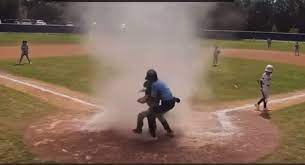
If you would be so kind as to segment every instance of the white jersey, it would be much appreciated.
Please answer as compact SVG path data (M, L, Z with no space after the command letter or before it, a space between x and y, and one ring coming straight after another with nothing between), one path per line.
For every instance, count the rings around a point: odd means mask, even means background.
M261 79L262 83L263 90L268 90L270 85L271 85L271 74L269 75L267 75L265 71L262 75Z

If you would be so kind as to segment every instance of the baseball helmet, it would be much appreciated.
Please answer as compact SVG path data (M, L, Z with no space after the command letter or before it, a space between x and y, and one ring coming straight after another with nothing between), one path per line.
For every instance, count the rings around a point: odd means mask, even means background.
M272 73L273 71L273 66L269 64L265 67L265 72L269 72Z
M157 72L153 69L149 69L146 74L145 80L154 81L158 80Z

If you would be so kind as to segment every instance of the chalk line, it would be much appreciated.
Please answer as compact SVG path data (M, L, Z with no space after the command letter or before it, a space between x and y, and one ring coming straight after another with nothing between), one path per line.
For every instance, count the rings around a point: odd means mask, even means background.
M76 102L89 106L101 109L106 109L106 108L100 105L98 105L82 100L75 97L70 96L65 94L54 91L40 86L33 84L20 80L15 79L7 76L3 75L0 74L0 78L12 81L26 86L31 87L35 89L37 89L43 92L45 92L58 96L71 100L75 102Z

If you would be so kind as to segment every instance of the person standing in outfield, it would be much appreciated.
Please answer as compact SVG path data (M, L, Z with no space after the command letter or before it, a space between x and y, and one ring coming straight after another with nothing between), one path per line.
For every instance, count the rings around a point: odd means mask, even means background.
M260 87L260 91L262 95L262 98L255 104L256 110L260 111L259 107L262 102L264 103L264 106L263 113L267 113L268 111L267 105L269 94L269 89L271 81L271 77L273 72L273 67L272 65L268 65L265 67L265 71L262 75L261 79L259 80L258 80Z
M214 46L213 59L213 65L215 68L218 64L218 57L220 53L219 47L216 45Z
M267 40L267 47L270 48L271 48L272 41L269 37Z
M173 96L170 90L165 83L158 79L157 73L155 70L151 69L147 71L145 79L150 82L151 82L151 92L149 97L146 98L152 99L151 100L152 104L151 104L149 109L138 114L137 123L137 125L135 129L133 129L133 132L138 134L142 133L143 120L145 117L149 117L153 116L152 120L148 120L154 122L151 124L153 124L152 128L150 131L151 134L154 139L157 139L155 132L156 128L156 125L155 118L158 118L164 128L167 132L166 136L174 137L173 132L170 127L168 123L164 117L164 114L175 107L175 102L179 103L180 99ZM139 102L144 103L145 103L145 98L142 100L138 100ZM158 103L161 102L161 104Z
M20 65L24 56L26 57L29 63L29 64L33 64L32 63L29 57L29 48L27 43L28 42L24 40L23 42L22 40L21 51L21 56L19 62Z
M299 45L298 41L296 41L295 46L295 56L299 56Z

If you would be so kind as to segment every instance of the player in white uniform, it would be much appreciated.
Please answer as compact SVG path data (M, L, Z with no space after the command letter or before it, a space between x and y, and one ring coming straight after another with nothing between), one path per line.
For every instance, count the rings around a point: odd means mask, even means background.
M264 108L263 112L267 112L268 111L267 106L268 99L269 95L269 90L271 79L272 74L273 70L273 66L272 65L268 65L265 67L265 71L262 75L261 79L259 80L261 95L262 93L262 97L257 103L256 105L255 103L256 109L257 110L259 111L259 106L262 101L264 104Z

